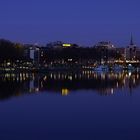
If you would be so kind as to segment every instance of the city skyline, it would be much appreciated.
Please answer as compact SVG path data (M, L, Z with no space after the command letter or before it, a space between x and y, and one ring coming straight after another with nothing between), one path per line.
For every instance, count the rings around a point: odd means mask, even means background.
M0 0L0 116L1 120L0 125L0 140L94 140L135 140L140 139L140 135L139 131L140 125L140 42L140 32L139 28L140 22L139 10L140 0L119 0L115 1L111 0Z
M139 16L139 6L140 2L136 0L137 1L127 0L121 1L119 0L115 2L110 0L104 1L100 0L100 1L94 0L96 1L87 0L89 1L78 1L80 0L74 1L74 0L67 2L63 0L57 1L56 0L50 1L39 0L33 1L27 1L27 0L20 2L17 0L10 1L6 0L2 0L0 8L1 8L0 19L1 17L0 30L0 38L5 38L15 42L19 41L23 43L37 43L42 44L53 41L57 40L61 40L65 42L74 42L81 45L91 45L101 40L110 41L120 47L125 45L129 43L130 37L131 32L134 37L134 41L139 47L140 43L139 39L140 33L138 29L140 21Z
M14 41L4 38L0 38L0 40L11 41L9 42L14 43L24 45L32 45L40 47L46 47L51 44L54 45L52 44L57 44L57 43L62 45L66 45L67 48L70 44L70 47L73 43L74 44L80 47L94 47L98 44L101 43L105 43L106 45L106 43L111 45L111 43L114 47L123 48L133 46L135 46L139 48L139 45L136 43L135 42L133 34L131 33L129 40L127 43L128 44L124 44L121 46L119 46L115 44L109 40L101 40L99 41L98 39L98 42L94 42L90 45L85 44L85 45L78 44L74 42L68 42L61 40L56 40L48 42L46 42L43 44L41 44L37 42L32 42L34 43L28 42L23 42L25 43L18 41Z

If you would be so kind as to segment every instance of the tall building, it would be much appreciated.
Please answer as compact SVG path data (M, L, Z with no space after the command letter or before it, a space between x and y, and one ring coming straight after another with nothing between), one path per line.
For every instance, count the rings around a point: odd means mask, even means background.
M132 33L131 35L130 44L126 47L125 52L126 61L127 60L131 60L129 61L135 60L138 58L136 56L138 48L137 47L134 43Z
M100 63L102 64L106 63L110 63L114 62L114 57L116 49L116 47L109 41L101 41L103 42L99 42L94 46L100 53Z
M38 46L27 44L25 44L24 47L24 56L27 60L28 59L32 60L35 65L38 65L39 64L40 54L40 48Z

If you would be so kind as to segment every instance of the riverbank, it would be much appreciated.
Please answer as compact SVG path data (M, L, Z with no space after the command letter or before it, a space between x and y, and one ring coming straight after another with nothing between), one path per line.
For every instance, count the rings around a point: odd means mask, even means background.
M8 68L10 67L6 68L0 68L0 73L44 73L53 71L54 72L61 72L65 71L68 72L66 71L74 72L89 71L105 72L109 72L114 71L112 72L123 71L140 71L140 67L136 67L130 66L129 65L126 67L119 66L115 67L117 66L112 67L100 65L101 66L95 67L85 67L87 68L83 67L61 67L57 68L59 67L46 68L42 67L38 68L34 67L35 68Z

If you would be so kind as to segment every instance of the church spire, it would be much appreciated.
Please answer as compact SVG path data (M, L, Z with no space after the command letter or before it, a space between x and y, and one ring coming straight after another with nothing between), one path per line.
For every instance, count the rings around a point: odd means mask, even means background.
M133 46L134 45L133 38L133 36L131 32L131 36L130 45Z

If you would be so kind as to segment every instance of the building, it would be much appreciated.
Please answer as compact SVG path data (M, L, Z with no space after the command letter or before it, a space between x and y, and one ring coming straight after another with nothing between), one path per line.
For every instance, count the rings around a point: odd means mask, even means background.
M109 63L113 63L114 61L115 55L116 57L115 51L116 53L116 48L110 41L106 42L107 41L103 41L98 43L94 46L95 48L96 49L97 49L100 54L100 63L102 64Z
M47 44L46 47L51 48L61 49L65 48L74 47L80 47L76 44L69 43L65 43L61 41L55 41L57 42L52 42Z
M140 48L138 47L137 46L136 53L136 59L140 61Z
M123 47L118 48L120 47L116 48L116 59L119 60L125 60L125 48Z
M115 49L115 47L110 41L106 42L108 41L104 41L97 43L95 46L95 48L100 49Z
M32 61L34 63L32 64L39 65L40 57L40 47L39 47L35 45L25 44L24 47L24 57L27 59Z
M130 43L125 49L125 59L130 61L138 59L137 58L138 48L137 47L134 43L132 34L131 37Z

